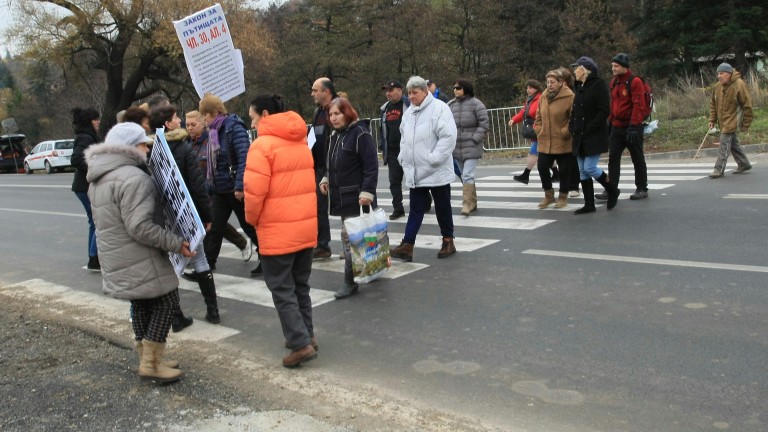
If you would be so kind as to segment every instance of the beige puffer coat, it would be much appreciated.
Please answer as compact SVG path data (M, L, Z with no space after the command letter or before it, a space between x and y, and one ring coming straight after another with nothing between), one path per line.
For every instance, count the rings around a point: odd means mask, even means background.
M569 125L574 97L574 94L571 89L564 85L560 90L551 103L547 97L547 91L545 90L540 99L535 121L534 128L538 138L538 152L548 154L566 154L572 152L572 137L569 130Z
M732 75L730 80L725 86L718 82L715 86L710 102L710 114L709 121L713 123L719 124L722 133L735 133L739 128L739 110L742 110L741 128L748 129L753 119L752 102L746 84L741 78L741 74L736 70Z
M97 233L97 243L103 279L103 292L115 298L131 300L155 298L170 293L178 287L178 279L166 251L179 251L184 240L162 226L163 217L155 184L146 170L146 155L133 146L99 144L90 146L85 153L88 169L87 179L90 184L88 192Z

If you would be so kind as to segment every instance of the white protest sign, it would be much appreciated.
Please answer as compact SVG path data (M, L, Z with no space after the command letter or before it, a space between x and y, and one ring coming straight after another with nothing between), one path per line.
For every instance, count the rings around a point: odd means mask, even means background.
M173 23L184 52L185 60L196 91L201 99L205 93L211 93L226 101L245 92L242 55L239 50L235 50L223 10L220 5L216 4Z
M195 251L205 236L205 229L168 145L162 129L157 129L154 143L152 149L148 166L162 199L166 228L188 241L190 245L190 250ZM180 276L190 259L172 251L169 256L177 275Z

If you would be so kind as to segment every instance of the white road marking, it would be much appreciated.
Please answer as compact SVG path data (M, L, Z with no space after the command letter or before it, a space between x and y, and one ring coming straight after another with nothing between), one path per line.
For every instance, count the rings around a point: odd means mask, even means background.
M48 211L30 210L22 209L4 208L0 208L0 211L16 212L21 213L27 213L49 215L56 216L79 217L85 218L87 217L85 213L72 213L54 212Z
M40 302L40 307L45 308L56 314L64 314L61 305L88 309L88 313L79 314L76 319L93 324L108 327L117 332L131 333L130 316L130 302L122 300L118 300L104 295L95 294L76 290L63 285L56 284L40 279L33 279L0 288L0 294L20 298L33 299ZM182 333L170 333L169 339L197 340L211 342L218 341L240 333L239 330L220 325L212 325L200 320L196 320L194 325L188 328Z
M605 261L626 262L633 263L687 267L728 270L750 272L768 273L768 267L760 266L703 262L679 260L674 260L638 257L607 255L597 254L579 253L530 249L521 253L527 254L540 255L552 257L574 258Z
M463 237L457 237L454 241L457 251L464 252L471 252L498 242L500 239L482 239ZM439 250L442 246L442 238L438 236L424 235L419 235L414 247L435 250ZM389 231L390 247L396 247L400 240L405 234ZM339 239L341 234L341 229L331 229L331 234L332 238ZM407 220L407 217L403 217L402 220ZM393 220L388 223L394 223Z
M230 299L263 306L267 307L274 308L272 296L265 282L260 278L246 278L218 273L214 273L214 280L216 287L217 296ZM333 292L316 289L311 289L310 293L313 308L334 300ZM197 282L192 282L183 278L179 278L179 288L185 290L199 292L199 286Z
M728 194L723 197L723 198L728 199L746 199L763 200L768 199L768 194Z
M16 184L0 184L0 187L13 188L53 188L70 189L72 185L38 185Z
M392 259L392 266L379 278L384 279L396 279L406 275L429 267L429 265L420 263L408 262L403 262ZM313 263L313 269L342 273L344 272L344 260L340 260L338 255L332 255L331 258L320 260L315 260Z

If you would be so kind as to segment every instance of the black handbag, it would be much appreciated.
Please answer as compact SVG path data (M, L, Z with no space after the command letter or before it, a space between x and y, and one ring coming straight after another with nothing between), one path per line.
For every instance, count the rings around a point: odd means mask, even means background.
M527 139L536 140L537 136L533 128L533 122L529 123L528 124L525 120L522 125L522 128L521 133L522 137Z

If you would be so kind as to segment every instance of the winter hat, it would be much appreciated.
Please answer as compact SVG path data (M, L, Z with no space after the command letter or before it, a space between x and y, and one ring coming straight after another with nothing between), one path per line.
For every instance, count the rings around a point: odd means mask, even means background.
M402 83L396 80L392 80L387 83L380 88L383 90L390 90L393 88L398 88L402 89L403 87Z
M628 54L624 53L619 53L612 58L612 62L616 63L626 68L629 68L630 64L630 58Z
M721 63L717 68L717 72L724 72L732 74L734 71L734 69L730 64L726 63Z
M570 65L573 68L579 66L583 66L593 74L598 75L599 71L598 67L594 61L594 60L587 56L583 56Z
M135 123L129 122L125 123L120 123L114 126L107 134L104 143L107 144L134 146L141 144L147 144L153 141L150 137L147 136L143 127Z

